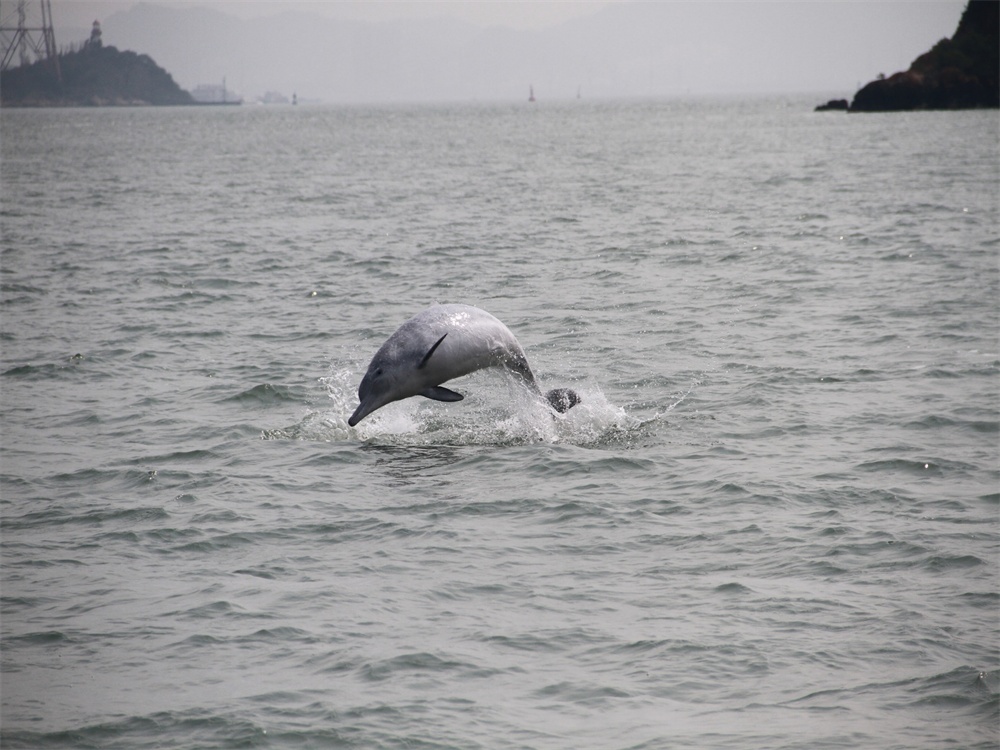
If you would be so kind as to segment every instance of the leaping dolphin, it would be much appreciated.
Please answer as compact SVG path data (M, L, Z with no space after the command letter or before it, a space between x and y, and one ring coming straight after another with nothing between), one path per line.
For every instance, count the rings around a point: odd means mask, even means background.
M352 427L376 410L392 402L418 395L441 401L460 401L464 396L440 384L487 367L503 367L559 413L563 413L581 401L579 395L571 389L555 389L543 394L528 364L524 351L510 330L498 319L484 310L464 304L446 304L433 306L415 315L398 328L375 354L358 388L360 404L347 422Z

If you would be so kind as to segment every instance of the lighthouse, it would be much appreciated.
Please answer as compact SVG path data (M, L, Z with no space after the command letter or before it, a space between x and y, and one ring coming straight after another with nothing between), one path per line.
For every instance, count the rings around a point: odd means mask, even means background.
M91 34L86 46L90 48L102 48L102 32L99 20L93 22Z

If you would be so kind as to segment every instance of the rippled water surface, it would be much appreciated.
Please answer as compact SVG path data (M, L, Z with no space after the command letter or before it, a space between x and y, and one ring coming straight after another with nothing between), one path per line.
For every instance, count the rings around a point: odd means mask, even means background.
M440 107L3 110L2 125L2 481L1 738L4 748L996 748L1000 705L1000 388L998 122L996 111L875 115L813 114L813 99L786 100L474 105ZM535 407L498 373L479 373L451 384L464 402L401 401L348 428L358 383L372 354L400 323L433 302L466 302L490 310L516 333L544 387L573 386L585 400L561 419Z

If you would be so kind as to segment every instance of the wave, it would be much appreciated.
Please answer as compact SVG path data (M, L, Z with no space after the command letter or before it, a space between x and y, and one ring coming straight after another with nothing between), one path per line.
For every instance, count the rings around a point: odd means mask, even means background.
M244 404L279 405L290 403L308 403L306 390L302 388L263 383L234 395L220 399L221 403L232 402Z
M193 709L186 711L165 711L142 716L133 716L111 721L85 725L52 732L20 731L0 731L0 744L7 750L82 750L91 748L105 750L150 750L166 748L179 748L209 742L211 747L225 748L266 746L269 741L267 730L255 722L234 715L229 716L204 709ZM336 732L302 732L300 738L306 742L320 741Z
M0 373L0 377L24 378L31 380L42 380L52 378L60 378L70 374L76 374L76 365L84 356L80 354L75 354L67 358L68 364L47 363L41 364L25 364L12 367Z
M98 526L110 523L128 524L161 520L171 517L163 507L151 506L121 509L107 507L88 510L81 513L72 513L59 506L44 510L31 512L20 516L10 517L4 521L8 530L24 529L44 525L55 525L76 524Z
M818 691L790 701L785 705L806 705L813 707L845 706L859 700L867 702L886 702L886 708L895 711L905 711L908 716L923 714L929 723L946 713L957 711L971 717L978 717L990 723L994 723L1000 698L1000 673L995 669L988 671L966 665L945 672L885 682L877 682L853 687Z

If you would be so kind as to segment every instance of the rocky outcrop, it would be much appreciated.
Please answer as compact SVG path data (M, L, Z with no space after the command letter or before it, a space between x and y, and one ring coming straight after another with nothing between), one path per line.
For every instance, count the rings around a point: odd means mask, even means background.
M149 56L98 45L87 45L81 50L60 54L58 58L59 76L51 60L42 60L0 73L0 103L4 106L72 106L128 105L181 105L194 103L190 94L179 87L169 73L158 66Z
M942 39L928 52L917 58L907 71L872 81L857 92L850 106L850 112L869 112L926 109L956 109L1000 106L1000 0L970 0L952 39Z
M849 102L845 99L832 99L825 103L815 107L814 111L818 112L823 111L847 111L849 108Z

